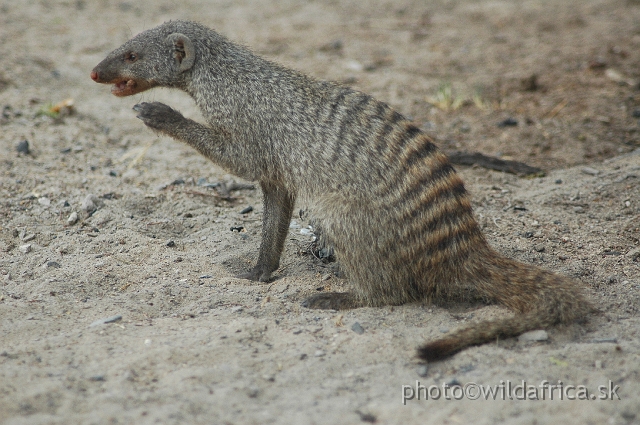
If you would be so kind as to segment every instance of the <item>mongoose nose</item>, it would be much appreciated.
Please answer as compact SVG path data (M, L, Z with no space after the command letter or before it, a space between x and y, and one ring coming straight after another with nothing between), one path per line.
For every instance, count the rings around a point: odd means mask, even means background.
M98 75L97 71L93 70L90 75L90 76L92 80L97 81L98 79Z

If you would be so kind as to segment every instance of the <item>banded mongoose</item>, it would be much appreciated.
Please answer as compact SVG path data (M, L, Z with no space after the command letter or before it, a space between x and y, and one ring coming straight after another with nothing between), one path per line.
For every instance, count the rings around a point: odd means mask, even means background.
M130 96L158 86L180 89L193 96L208 124L195 122L165 104L154 102L134 105L138 118L151 129L191 145L204 156L235 175L260 183L264 198L262 237L256 266L240 277L265 282L278 267L295 201L302 203L319 226L327 244L331 244L354 290L346 293L321 293L305 299L303 307L340 310L368 306L396 305L425 300L437 303L460 300L480 300L498 303L516 312L514 316L473 324L419 348L418 356L427 361L440 360L467 347L582 318L591 308L577 283L567 278L504 257L489 247L475 219L467 191L449 161L428 136L404 116L366 94L332 82L319 81L259 57L208 28L190 21L171 21L141 33L108 55L90 74L94 82L112 84L112 95Z

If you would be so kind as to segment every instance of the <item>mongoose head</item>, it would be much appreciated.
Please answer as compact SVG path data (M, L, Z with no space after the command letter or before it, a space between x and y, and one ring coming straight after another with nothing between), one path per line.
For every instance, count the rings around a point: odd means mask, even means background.
M116 96L128 96L136 94L157 86L172 87L181 87L184 83L186 75L193 66L196 58L194 43L190 38L178 31L189 28L184 21L172 21L141 33L112 52L91 71L91 78L98 83L113 84L111 92Z

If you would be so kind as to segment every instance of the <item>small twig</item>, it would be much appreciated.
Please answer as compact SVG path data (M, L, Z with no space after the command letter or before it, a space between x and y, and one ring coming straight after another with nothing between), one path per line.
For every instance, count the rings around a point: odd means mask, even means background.
M219 198L221 196L214 192L210 193L202 192L194 190L184 190L183 193L189 194L202 196L207 197L207 196Z
M521 162L509 160L503 160L499 158L493 157L476 152L453 152L447 154L451 162L458 165L477 165L484 168L515 174L521 176L528 176L532 175L536 176L540 176L544 175L544 171L539 168L530 166Z
M131 169L139 163L146 154L150 147L153 145L154 141L151 141L146 145L138 155L134 158L130 164L129 163L128 169Z
M556 116L568 103L568 99L564 99L545 115L544 118L552 118Z
M152 222L144 224L147 226L158 225L164 224L166 224L169 222L166 220L164 221Z

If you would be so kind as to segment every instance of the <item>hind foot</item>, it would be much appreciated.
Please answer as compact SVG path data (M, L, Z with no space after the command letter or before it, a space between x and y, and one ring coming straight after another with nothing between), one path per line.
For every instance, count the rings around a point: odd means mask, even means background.
M303 307L314 309L326 309L341 310L362 307L362 303L358 301L354 294L349 292L345 293L331 292L314 295L301 302Z
M235 277L240 279L244 279L261 282L270 282L272 279L271 272L266 270L262 266L257 266L248 272L237 275Z

